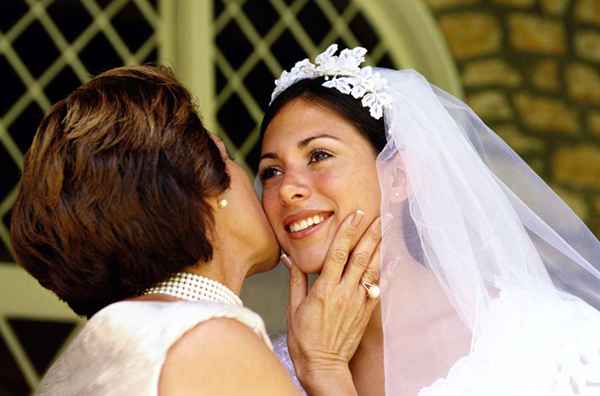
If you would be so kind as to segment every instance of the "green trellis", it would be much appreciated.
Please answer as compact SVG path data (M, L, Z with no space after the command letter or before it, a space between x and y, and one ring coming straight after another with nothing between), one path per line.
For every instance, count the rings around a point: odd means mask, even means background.
M81 0L81 3L93 18L88 27L72 42L67 41L60 29L48 14L47 9L55 0L24 0L29 8L16 23L5 33L0 32L0 55L4 57L26 88L25 92L18 98L0 119L0 142L20 170L23 165L23 154L9 133L11 126L33 101L45 112L50 108L51 102L43 91L65 67L70 67L81 82L85 82L90 78L90 74L78 55L96 35L103 34L107 39L125 65L137 64L144 60L159 44L158 36L160 21L159 15L147 0L115 0L103 9L93 0ZM0 268L0 289L5 295L0 301L0 334L5 342L29 386L34 389L39 380L39 375L34 368L30 359L7 320L7 316L59 320L78 321L54 296L40 288L35 281L13 265L3 264ZM34 77L13 46L14 42L37 20L61 54L52 62L38 78ZM111 19L121 11L130 1L134 1L144 17L155 31L136 52L132 53L111 23ZM16 197L16 184L5 197L0 197L0 218L4 217L10 209ZM9 232L4 223L0 221L0 240L10 251Z
M124 64L138 64L158 45L157 34L152 35L133 55L110 22L111 18L119 12L130 0L115 0L105 9L100 8L94 0L82 0L82 3L93 17L93 22L71 44L66 40L60 29L47 14L46 9L54 0L25 0L30 8L11 29L4 34L0 32L0 55L5 57L27 89L0 120L0 142L21 170L23 163L23 155L8 132L11 125L25 110L32 101L36 102L44 112L52 105L43 90L65 66L70 66L82 83L87 81L91 75L79 58L79 53L98 33L103 33L117 52ZM36 20L40 22L61 54L44 72L38 79L34 78L11 44ZM148 22L157 30L159 23L159 17L147 0L134 0ZM16 185L11 192L0 201L0 218L4 217L11 207L16 197ZM0 222L0 238L6 246L10 246L8 230L4 223Z

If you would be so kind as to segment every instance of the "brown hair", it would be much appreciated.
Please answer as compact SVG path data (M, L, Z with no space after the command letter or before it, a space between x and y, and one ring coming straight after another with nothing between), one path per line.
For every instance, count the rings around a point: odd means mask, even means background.
M109 70L81 86L65 99L54 105L42 121L25 159L19 192L12 211L11 238L17 261L45 287L53 291L77 313L89 317L108 304L134 295L189 265L210 260L213 250L209 239L214 220L207 198L215 196L228 188L230 180L220 151L203 126L197 114L188 91L164 67L134 66Z

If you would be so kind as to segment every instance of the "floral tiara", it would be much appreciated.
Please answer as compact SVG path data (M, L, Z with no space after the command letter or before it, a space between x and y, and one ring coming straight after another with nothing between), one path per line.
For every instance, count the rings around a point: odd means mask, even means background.
M337 44L333 44L315 58L316 65L305 59L296 63L290 71L283 71L279 79L275 80L275 88L272 94L270 104L280 94L296 82L305 79L311 79L324 76L326 81L322 84L324 87L335 88L343 94L349 94L357 99L361 99L362 107L368 107L370 114L373 118L378 119L382 117L384 108L390 108L393 99L386 91L388 82L378 73L373 71L372 67L368 66L360 68L360 64L364 61L367 50L361 47L342 50L339 55L335 55L338 48Z

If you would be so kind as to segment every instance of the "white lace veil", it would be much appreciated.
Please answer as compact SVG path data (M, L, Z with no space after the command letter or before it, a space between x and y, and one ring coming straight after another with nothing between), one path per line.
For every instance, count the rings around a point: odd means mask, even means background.
M561 299L580 298L600 308L600 243L576 215L528 166L519 156L482 122L466 104L430 84L416 71L376 69L388 82L387 92L393 97L393 105L384 112L388 142L376 161L382 194L381 215L393 215L392 223L384 235L382 245L382 310L386 388L386 396L410 393L404 384L420 380L414 375L442 369L470 351L480 335L481 321L494 299L506 289L515 288L549 293ZM420 319L441 323L422 334L414 334L408 341L396 335L411 334L409 327ZM404 358L407 348L417 348L422 359L411 361ZM465 343L459 334L469 334Z

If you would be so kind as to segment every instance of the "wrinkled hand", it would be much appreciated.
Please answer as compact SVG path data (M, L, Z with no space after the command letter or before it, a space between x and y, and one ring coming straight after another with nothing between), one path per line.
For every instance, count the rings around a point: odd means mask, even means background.
M339 380L353 386L348 364L357 349L378 299L369 298L366 289L361 284L362 280L372 283L378 283L379 275L379 244L381 240L381 230L379 217L374 221L362 235L364 215L360 210L346 218L339 228L329 249L320 275L309 290L307 275L303 273L285 256L290 272L290 294L288 314L288 347L295 366L298 377L307 390L318 388L323 389L324 381L335 387L334 382Z

